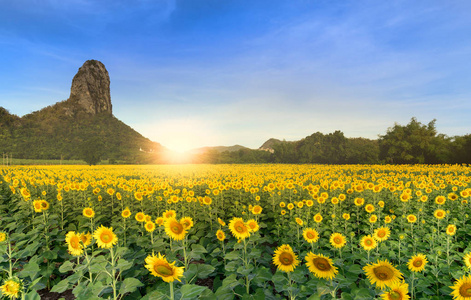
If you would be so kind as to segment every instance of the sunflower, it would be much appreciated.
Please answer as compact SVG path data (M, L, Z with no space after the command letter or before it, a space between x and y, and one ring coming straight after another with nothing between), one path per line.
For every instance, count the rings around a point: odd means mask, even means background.
M322 215L318 213L313 217L313 218L316 223L320 223L323 219Z
M471 252L468 253L463 257L465 264L468 269L471 269Z
M255 205L252 210L252 214L257 215L261 214L262 210L263 210L261 206L257 205Z
M174 217L166 219L164 226L165 226L165 231L168 236L173 239L179 241L179 240L183 240L187 232L187 231L180 222L178 222Z
M383 300L407 300L411 298L408 294L408 284L403 282L400 282L393 284L390 286L391 290L386 293L382 294L381 296Z
M102 225L97 229L96 229L93 235L93 236L96 241L96 242L100 248L110 248L114 246L118 241L118 240L117 236L113 233L113 228L111 227L105 227Z
M305 228L303 231L303 236L305 240L309 243L313 243L317 242L319 238L319 234L318 233L315 229L311 228Z
M471 276L464 276L457 280L453 286L451 286L452 290L453 290L451 294L452 295L454 300L470 300L471 298Z
M434 211L434 216L435 218L440 220L444 218L446 216L446 212L445 211L441 209L438 209Z
M289 203L287 206L288 211L289 210L292 210L294 208L294 204L293 203Z
M300 226L302 226L304 223L302 219L296 217L295 220L296 223Z
M2 242L6 240L7 236L5 232L1 232L0 230L0 242Z
M387 225L388 224L392 222L392 218L388 215L386 217L385 215L384 221Z
M143 196L142 192L135 192L134 195L135 199L139 201L142 201L143 197Z
M367 251L369 251L375 248L376 248L377 244L376 240L370 235L368 235L361 238L360 245Z
M123 218L129 218L131 214L131 212L127 206L122 212L121 214Z
M142 212L138 212L137 214L136 212L135 219L135 220L141 223L145 221L146 215Z
M375 207L371 204L367 204L365 207L365 211L369 213L371 213L375 211Z
M377 219L377 215L374 214L370 216L369 221L371 224L376 223L378 218Z
M409 270L413 271L414 272L420 272L424 270L425 266L428 262L426 256L423 254L419 254L412 256L409 260L407 265L408 265Z
M283 202L280 202L279 204L280 208L283 208L287 205Z
M185 230L188 230L192 228L194 224L192 218L190 217L184 217L180 219L180 223L181 223Z
M374 239L381 242L385 241L389 238L390 234L390 229L387 227L382 227L375 229L373 235Z
M83 209L83 216L87 217L88 218L93 218L95 215L95 213L93 209L89 207L87 207Z
M45 200L41 200L41 206L43 211L46 210L48 210L50 206L49 202L48 202Z
M203 198L203 203L206 205L211 205L212 203L212 199L210 197L206 196Z
M12 277L5 281L3 285L1 287L0 285L0 289L4 295L14 299L19 297L19 295L21 291L21 281L20 279L16 277Z
M21 188L20 193L21 191L21 194L24 198L26 200L30 198L31 196L31 195L27 188Z
M363 205L365 200L362 198L355 198L354 200L354 204L359 207Z
M251 219L246 222L246 223L250 232L250 233L257 232L259 229L260 228L258 222L256 220L252 219Z
M375 263L369 264L363 268L371 284L376 284L380 289L384 289L387 285L389 287L394 284L399 283L402 278L402 274L387 260L381 261L379 260Z
M348 220L350 219L350 214L348 213L343 213L342 218L343 216L343 219L347 221Z
M285 272L290 272L294 271L294 270L299 263L298 259L297 261L297 256L289 245L285 244L277 248L273 256L273 263L277 266L278 270Z
M164 225L165 219L162 217L158 217L157 219L156 217L155 223L160 226Z
M85 233L81 233L80 235L80 239L82 243L84 246L85 247L86 247L91 244L91 233L89 232Z
M221 230L217 230L216 235L217 239L220 241L224 241L226 237L224 232Z
M250 236L250 232L249 229L244 222L242 218L234 218L236 217L232 218L228 225L230 230L234 237L238 239L244 239Z
M68 246L68 249L70 254L76 256L80 256L83 252L83 246L81 243L81 239L80 234L78 234L74 231L70 231L66 234L66 238L65 240Z
M35 212L39 212L38 213L42 211L41 201L43 200L34 200L33 203L33 205Z
M146 263L145 267L150 271L152 275L162 278L166 282L172 282L176 280L181 281L180 279L183 275L184 267L176 267L175 262L171 263L168 262L164 255L162 256L159 252L157 257L153 254L146 257L145 262Z
M411 214L410 213L407 217L408 222L411 223L415 223L417 221L417 217L415 215Z
M154 222L150 221L147 221L144 226L147 232L152 232L154 231L156 227Z
M309 271L319 278L332 279L335 277L338 272L337 268L333 264L332 260L328 257L321 254L314 254L310 252L305 256L306 264L307 268L308 266Z
M446 230L446 234L450 236L451 236L455 235L456 231L456 226L452 224L451 224L447 226Z
M345 246L346 244L346 238L340 233L333 233L330 237L330 242L332 246L339 249Z
M226 224L222 219L218 218L218 222L221 226L225 227L223 226L226 226Z
M439 205L443 205L446 201L446 198L445 197L440 195L441 196L437 196L435 199L435 203Z
M165 219L172 218L176 218L176 212L173 210L167 210L163 212L162 217Z

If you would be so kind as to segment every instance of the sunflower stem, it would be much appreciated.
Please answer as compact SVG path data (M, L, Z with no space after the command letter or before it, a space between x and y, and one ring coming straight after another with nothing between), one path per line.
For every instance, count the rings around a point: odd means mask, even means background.
M173 281L169 283L170 285L170 299L173 300L174 300L174 292Z

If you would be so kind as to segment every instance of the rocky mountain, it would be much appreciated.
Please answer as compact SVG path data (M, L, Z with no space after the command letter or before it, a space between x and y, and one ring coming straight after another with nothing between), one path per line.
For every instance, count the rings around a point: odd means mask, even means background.
M274 151L274 150L273 146L282 142L281 140L273 138L271 138L264 143L257 149L267 151L273 153Z
M17 158L44 159L83 159L84 155L94 152L99 154L101 159L108 159L130 163L139 163L158 162L159 153L167 150L159 144L149 140L113 116L110 92L110 78L107 70L101 62L94 60L89 60L82 65L73 79L69 99L55 104L21 117L10 114L6 108L0 107L0 152L10 153Z
M87 113L93 114L102 113L102 112L112 114L112 108L110 92L110 78L108 72L103 64L96 60L88 60L79 69L72 81L72 85L69 99L75 99L80 106L84 108Z

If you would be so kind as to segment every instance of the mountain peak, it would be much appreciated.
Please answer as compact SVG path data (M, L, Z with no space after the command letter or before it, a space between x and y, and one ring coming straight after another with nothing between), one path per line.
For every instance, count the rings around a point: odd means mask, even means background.
M87 60L79 69L72 81L71 91L69 99L73 99L90 114L95 114L105 112L112 114L112 107L110 93L110 78L108 72L105 67L104 64L96 60Z

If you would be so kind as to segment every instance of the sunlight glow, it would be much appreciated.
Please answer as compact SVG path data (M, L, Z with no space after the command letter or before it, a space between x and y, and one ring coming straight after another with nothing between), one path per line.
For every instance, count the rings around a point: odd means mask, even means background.
M158 141L167 148L176 152L181 156L185 156L187 151L200 147L211 145L217 142L217 138L209 126L204 122L194 119L176 119L172 120L164 120L157 124L153 124L154 132L147 134L151 139Z

